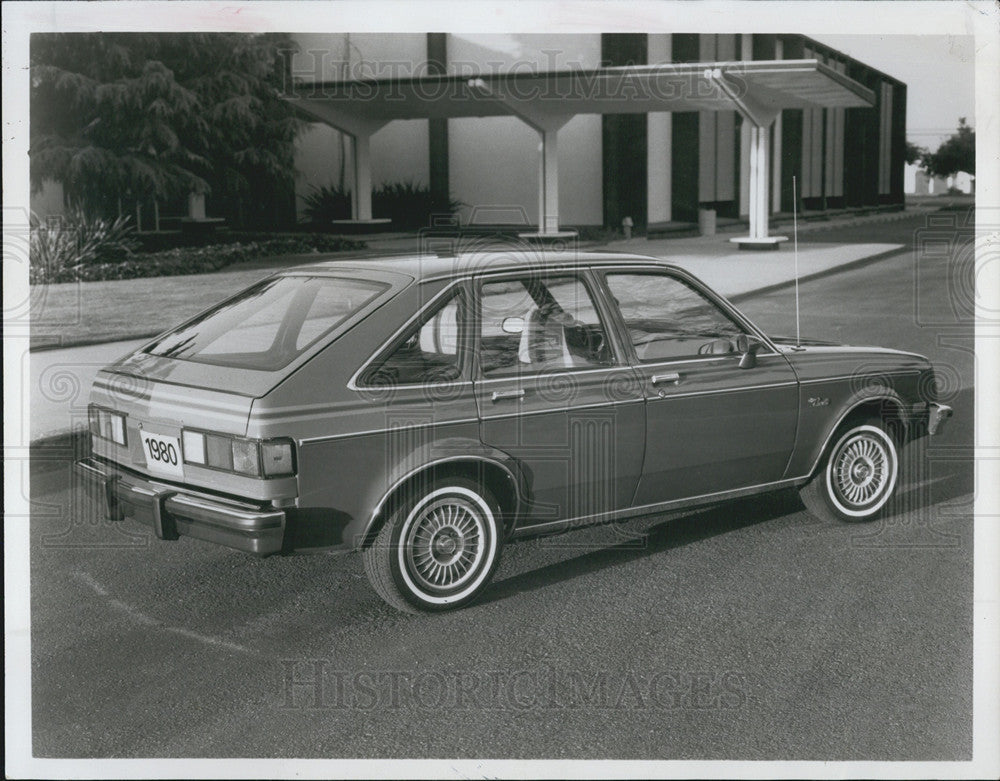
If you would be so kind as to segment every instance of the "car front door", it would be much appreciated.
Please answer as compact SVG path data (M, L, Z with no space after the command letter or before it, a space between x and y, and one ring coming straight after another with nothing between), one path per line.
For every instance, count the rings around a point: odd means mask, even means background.
M509 454L520 463L529 490L529 507L520 527L558 523L567 519L586 518L628 507L640 477L645 435L644 399L635 372L607 324L609 313L598 305L590 289L595 281L585 272L554 272L544 275L517 274L483 278L478 282L476 395L482 441Z
M602 277L617 308L646 399L646 450L642 475L633 503L638 506L704 495L774 482L782 479L794 444L798 412L797 377L782 354L762 342L753 366L741 369L737 341L743 334L763 342L762 335L727 305L686 275L664 270L608 270Z

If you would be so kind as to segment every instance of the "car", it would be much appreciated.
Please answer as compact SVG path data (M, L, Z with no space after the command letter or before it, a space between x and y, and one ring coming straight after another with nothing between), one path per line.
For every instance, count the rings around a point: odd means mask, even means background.
M514 540L797 487L807 509L822 519L867 522L883 514L899 484L902 445L940 430L952 410L936 399L934 369L924 356L897 350L770 337L721 296L683 269L654 258L607 253L556 252L539 249L318 262L281 271L155 338L101 370L92 387L89 409L92 454L75 464L109 519L146 522L161 541L190 537L260 556L298 552L360 552L371 585L387 603L404 611L440 611L463 606L483 593L497 568L503 546Z

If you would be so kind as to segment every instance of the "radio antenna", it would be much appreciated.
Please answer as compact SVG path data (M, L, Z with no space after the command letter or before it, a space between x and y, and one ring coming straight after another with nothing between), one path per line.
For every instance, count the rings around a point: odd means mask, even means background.
M796 349L801 349L800 326L799 278L797 235L797 183L796 178L793 174L793 244L794 266L795 288L795 307L796 329Z

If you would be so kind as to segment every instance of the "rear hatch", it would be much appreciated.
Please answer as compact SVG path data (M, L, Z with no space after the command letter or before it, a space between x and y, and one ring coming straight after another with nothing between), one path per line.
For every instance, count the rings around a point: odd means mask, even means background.
M198 487L246 497L265 498L253 484L261 482L253 478L185 463L183 448L183 429L240 437L245 435L251 406L259 389L246 373L236 370L202 366L195 383L182 383L189 368L182 361L135 354L113 367L107 367L96 376L90 396L90 403L125 415L125 445L103 438L93 437L93 453L150 478L168 483ZM217 388L232 388L240 390L221 390Z
M104 438L94 437L95 453L149 476L170 482L207 487L248 496L261 494L260 479L190 463L182 451L183 430L240 437L246 435L252 405L341 334L383 304L412 278L366 271L361 279L339 272L298 270L264 280L153 340L98 372L91 393L91 404L125 414L125 445Z

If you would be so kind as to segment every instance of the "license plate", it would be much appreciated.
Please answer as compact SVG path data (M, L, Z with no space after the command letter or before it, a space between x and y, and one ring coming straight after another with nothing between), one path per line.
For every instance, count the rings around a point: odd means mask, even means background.
M183 478L183 469L180 444L177 437L140 431L147 466L150 471L161 475L178 478Z

